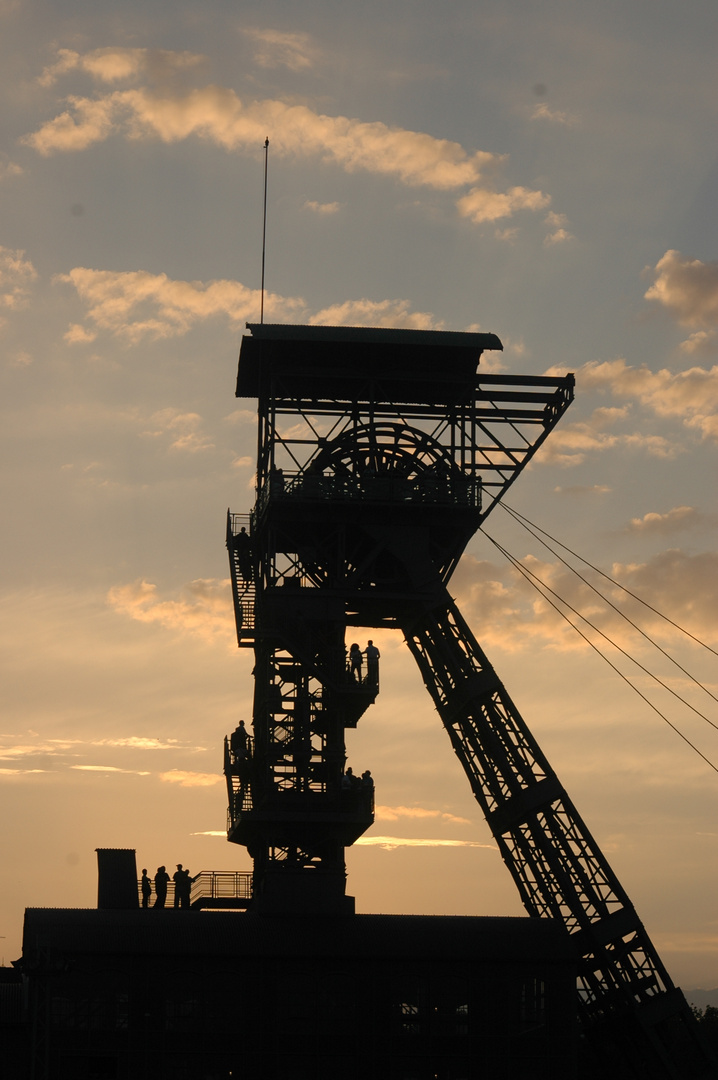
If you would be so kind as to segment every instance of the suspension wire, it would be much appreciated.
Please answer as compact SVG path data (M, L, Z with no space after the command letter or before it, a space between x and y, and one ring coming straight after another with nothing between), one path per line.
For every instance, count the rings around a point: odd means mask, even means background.
M531 584L535 582L550 593L562 604L582 621L602 637L641 670L666 690L679 701L715 729L718 730L718 725L703 714L625 650L557 593L539 577L526 567L520 564L525 576L529 575L533 580ZM516 566L520 562L504 548L485 533L494 545ZM538 586L534 586L539 591Z
M508 506L503 507L520 525L609 606L667 659L713 700L718 703L718 697L711 692L705 685L685 668L627 615L623 612L591 582L585 577L533 530L544 531ZM583 562L587 562L560 541L554 541L577 558ZM590 562L585 564L591 566Z
M718 774L718 768L695 745L691 740L680 731L658 708L596 645L576 624L572 622L561 608L535 584L532 579L539 580L498 542L482 530L489 540L542 596L569 624L586 642L627 684L669 727ZM570 610L595 630L625 656L653 678L660 681L598 629L588 620L574 609L565 601L557 597ZM556 594L543 582L539 583L556 597ZM718 726L703 716L714 729Z
M549 533L509 506L504 502L500 502L501 506L526 528L526 523L550 539L594 571L660 617L682 633L717 657L718 652L675 622L616 580L581 556ZM549 547L544 541L540 541L544 546Z

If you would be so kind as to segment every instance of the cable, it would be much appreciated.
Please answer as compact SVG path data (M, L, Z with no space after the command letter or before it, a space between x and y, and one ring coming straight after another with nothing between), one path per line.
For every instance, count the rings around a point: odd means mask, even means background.
M548 585L530 570L525 567L500 544L485 533L494 545L511 561L513 565L520 569L524 576L529 575L561 603L646 674L671 694L679 701L715 729L718 730L718 725L703 714L669 686L632 656L592 622L573 607L570 603L560 596ZM574 624L567 620L574 628Z
M596 588L589 580L582 575L565 559L533 530L535 529L547 536L551 536L525 517L506 505L502 504L504 508L520 525L609 606L685 675L705 692L713 700L718 703L718 698L703 684L622 611L607 597ZM635 595L606 575L569 548L554 538L549 538L584 563L601 574L631 596ZM655 608L650 608L665 619ZM703 646L713 652L708 645ZM644 601L639 601L649 607Z
M636 600L714 655L718 657L718 652L662 613L617 581L564 544L545 530L532 523L519 512L502 502L500 505L517 519L527 522L565 550L569 552L586 565Z
M672 730L693 750L697 753L712 770L718 773L718 767L711 762L666 716L646 697L608 657L604 654L600 650L580 628L573 623L558 606L547 595L540 593L544 598L573 628L587 643L627 684L653 711L657 713ZM540 592L538 588L530 579L531 572L521 565L519 561L482 529L484 533L490 541L515 567L529 582L535 588ZM561 601L595 630L597 628L572 608L565 601ZM551 592L550 588L542 582L543 586ZM624 651L611 642L620 652ZM598 631L602 636L606 637L599 629ZM717 727L712 722L708 721L712 726Z

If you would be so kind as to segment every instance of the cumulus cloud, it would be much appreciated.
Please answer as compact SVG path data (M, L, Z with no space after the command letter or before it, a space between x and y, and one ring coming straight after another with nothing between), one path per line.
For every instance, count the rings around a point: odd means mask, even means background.
M72 285L86 308L88 318L95 327L134 344L145 338L156 340L184 335L197 323L219 315L226 317L237 328L258 316L260 305L260 292L233 281L219 280L206 283L173 280L164 274L153 274L143 271L116 272L77 267L66 274L56 276L55 281ZM270 319L278 322L295 320L298 313L304 311L304 302L298 298L284 298L272 293L265 293L265 312ZM93 340L96 330L73 324L65 338L72 342Z
M588 454L620 448L646 453L651 456L669 459L681 451L680 447L663 436L635 433L626 434L614 433L610 429L629 415L629 407L619 408L597 408L586 421L563 424L553 432L550 439L544 444L536 460L538 464L570 467L581 465Z
M154 340L181 336L206 319L221 316L227 318L236 330L259 316L260 292L233 281L190 282L170 279L164 274L155 275L142 271L115 272L78 267L56 277L54 281L71 285L86 308L86 318L93 325L72 324L64 339L71 344L89 342L95 339L100 329L133 345L147 338ZM311 314L301 298L265 293L264 309L269 322L305 322L316 325L361 325L403 327L417 329L441 329L444 325L429 312L411 311L409 300L397 299L372 300L367 298L343 301Z
M566 215L557 213L550 211L546 216L545 221L551 231L547 235L544 240L545 245L550 246L558 244L574 239L573 235L567 229L568 220Z
M718 440L718 365L710 369L694 367L674 374L664 368L655 373L646 366L632 367L622 359L603 362L590 362L577 372L577 382L582 388L608 391L615 397L636 401L659 417L677 419L690 428L697 431L704 439ZM555 432L547 446L555 438Z
M474 223L491 222L508 217L521 210L537 211L546 208L551 200L549 195L522 187L516 186L505 192L501 192L475 187L455 202L460 215L468 218Z
M217 636L230 638L233 631L232 605L229 580L207 579L198 579L185 586L181 599L165 600L160 597L156 585L143 581L112 588L107 595L108 604L117 612L140 622L157 623L164 628L176 631L193 633L211 641Z
M659 303L683 326L703 328L714 328L718 326L718 261L705 262L685 256L675 250L669 250L663 256L652 271L655 276L654 282L645 293L645 298Z
M674 507L664 514L649 512L641 518L633 518L625 530L628 533L647 535L667 535L699 526L703 523L704 517L696 508L688 506Z
M169 144L197 135L229 150L258 148L269 131L274 153L321 158L342 167L347 172L364 171L391 176L410 186L424 185L439 190L449 190L479 181L483 172L496 167L502 159L493 153L478 151L469 154L460 144L423 133L340 116L334 117L316 113L305 105L293 105L277 100L254 101L245 106L231 89L208 85L184 95L158 95L145 88L114 92L101 98L68 97L68 109L22 140L43 155L80 150L117 132L129 138L157 138ZM522 188L513 188L506 197L513 204L534 208L538 197L545 206L549 198Z
M63 340L70 344L87 344L92 342L96 339L97 335L96 331L91 330L79 324L71 324L66 332L63 336Z
M153 437L169 435L170 441L170 449L195 453L215 448L213 444L208 437L201 432L202 419L199 414L182 412L173 408L167 408L158 411L152 415L151 420L153 428L143 432L144 437Z
M411 312L409 300L390 300L374 301L364 298L360 300L349 300L327 307L309 318L309 325L356 325L418 329L443 329L443 322L435 320L433 314L426 312Z
M542 120L568 127L574 127L579 123L578 116L567 111L552 109L543 101L535 106L531 115L531 120Z
M107 47L93 50L83 54L69 49L58 49L56 61L44 69L38 81L43 87L51 87L62 76L73 71L83 72L98 82L109 84L136 78L146 74L161 77L170 73L196 66L204 60L203 56L194 53L140 48Z
M25 258L25 251L20 249L11 249L0 245L0 306L9 309L18 309L27 303L30 286L37 278L37 273L31 261Z
M587 648L583 640L530 582L508 564L503 568L466 554L451 580L459 605L470 624L476 627L479 638L511 652L537 647L559 652L568 652ZM645 563L615 564L608 571L615 580L693 634L709 642L716 640L715 612L718 601L718 553L687 554L675 548L654 556ZM520 560L529 578L541 582L625 648L637 652L644 648L643 642L620 616L605 604L589 586L562 564L542 561L531 555ZM636 607L636 603L624 592L597 579L595 585L622 611L626 610L651 636L673 634L658 615ZM595 634L582 623L578 623L583 632L593 639ZM606 646L596 639L601 650Z
M273 29L246 28L239 31L254 44L254 59L260 66L268 68L277 67L285 67L292 71L297 72L310 68L319 56L319 51L312 41L309 34L302 32L284 32Z
M354 842L358 846L378 846L388 851L401 847L459 847L480 848L497 851L496 845L474 841L464 840L436 839L423 839L365 835Z
M710 353L714 352L718 343L718 331L712 330L710 331L696 331L689 335L687 339L680 343L679 348L681 352L689 355L695 353Z

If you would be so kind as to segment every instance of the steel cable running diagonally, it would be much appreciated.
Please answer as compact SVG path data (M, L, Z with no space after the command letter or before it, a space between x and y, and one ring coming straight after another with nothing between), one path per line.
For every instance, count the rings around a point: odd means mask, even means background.
M538 593L586 642L646 704L680 736L714 771L718 769L601 650L566 614L566 609L594 631L658 685L711 727L718 731L718 725L632 655L558 593L487 532L482 529L484 535ZM511 508L506 507L511 516L616 613L695 685L714 701L718 699L705 684L693 675L570 563L537 533L549 534ZM611 577L590 563L560 541L551 536L551 540L693 641L715 655L715 650Z

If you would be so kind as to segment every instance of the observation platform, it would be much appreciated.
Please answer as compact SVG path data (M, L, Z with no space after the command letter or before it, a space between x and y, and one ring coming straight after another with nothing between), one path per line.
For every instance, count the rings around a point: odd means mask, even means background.
M249 872L227 871L202 871L192 884L190 899L190 907L197 910L233 910L246 909L251 902L253 890L253 874ZM171 879L168 883L165 908L173 908L175 887ZM141 879L137 883L139 905L142 905ZM153 907L155 898L154 887L149 906Z

